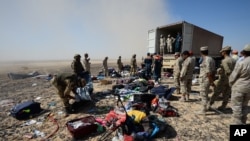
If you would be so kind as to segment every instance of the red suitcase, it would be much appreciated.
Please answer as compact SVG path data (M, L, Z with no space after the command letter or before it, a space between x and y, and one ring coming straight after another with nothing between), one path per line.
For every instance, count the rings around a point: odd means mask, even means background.
M87 116L85 117L84 117L76 119L71 120L66 123L67 128L70 133L75 139L85 137L83 136L90 135L91 133L95 133L97 131L97 127L98 127L95 123L95 118L92 116Z

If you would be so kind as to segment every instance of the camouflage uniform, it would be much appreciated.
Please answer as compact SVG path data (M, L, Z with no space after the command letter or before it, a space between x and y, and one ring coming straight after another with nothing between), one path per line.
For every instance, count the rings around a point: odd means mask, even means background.
M161 34L160 43L160 54L165 54L164 51L166 43L166 40L164 36L162 35Z
M214 59L209 56L204 56L203 59L202 63L200 65L200 73L199 77L200 81L199 79L200 85L200 95L202 100L201 104L202 102L202 108L200 112L202 113L200 114L205 114L206 110L206 108L208 100L208 95L209 91L210 83L208 76L208 74L213 74L215 70L215 64ZM206 46L206 48L204 50L208 48Z
M188 79L189 82L187 82L191 85L188 85L187 90L189 94L192 90L191 88L192 86L192 80L195 67L196 62L196 58L194 56L190 56L191 60L191 67L189 68L192 68L192 78ZM191 70L190 69L190 71L191 71Z
M212 105L218 96L219 96L221 92L223 96L223 101L221 106L218 108L221 109L221 110L225 108L228 102L229 98L231 94L231 87L229 85L229 80L228 80L230 75L234 68L235 62L235 60L228 56L227 56L222 60L221 67L221 71L220 80L219 78L217 82L216 86L217 85L214 89L214 92L211 98L210 102L210 106Z
M118 69L118 73L121 73L123 69L123 63L121 61L121 57L120 55L117 61Z
M136 55L134 54L131 59L130 66L131 64L131 70L130 71L131 75L135 75L135 74L137 70L137 64L136 59Z
M57 89L57 92L59 96L63 102L63 103L65 107L66 111L70 110L71 106L69 103L70 98L71 99L74 99L74 97L70 96L70 92L74 90L77 86L78 85L77 82L78 82L77 75L69 73L62 73L62 74L55 76L51 79L51 82L53 86Z
M231 106L233 111L232 118L232 124L246 124L247 119L247 115L249 111L248 104L248 103L250 99L250 93L249 95L250 89L250 64L250 57L248 56L242 61L237 63L232 73L229 78L229 83L232 88ZM250 52L250 44L243 49Z
M83 63L85 67L86 71L89 71L87 72L91 73L90 70L90 63L91 65L90 60L88 57L88 56L85 55L85 57L83 61Z
M81 75L85 70L80 60L81 56L78 54L77 53L74 57L74 59L71 65L71 69L72 68L74 73L79 76L81 76Z
M104 72L105 76L109 76L108 66L107 59L108 61L108 57L105 57L105 59L103 61Z
M183 96L182 99L182 101L188 100L189 98L189 93L191 92L189 88L191 88L192 83L193 69L194 69L193 67L192 58L190 57L188 57L184 60L180 74L181 81L180 82L181 88L181 92Z
M183 60L182 57L178 57L176 60L173 68L174 82L176 89L175 93L178 94L180 93L180 74L182 67Z

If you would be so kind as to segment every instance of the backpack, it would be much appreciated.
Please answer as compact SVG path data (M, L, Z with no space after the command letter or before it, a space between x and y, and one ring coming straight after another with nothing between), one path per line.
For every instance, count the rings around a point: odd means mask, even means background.
M31 118L37 114L38 114L43 110L40 106L40 103L36 102L32 100L31 101L27 101L16 105L10 110L10 115L15 118L19 120L22 120Z

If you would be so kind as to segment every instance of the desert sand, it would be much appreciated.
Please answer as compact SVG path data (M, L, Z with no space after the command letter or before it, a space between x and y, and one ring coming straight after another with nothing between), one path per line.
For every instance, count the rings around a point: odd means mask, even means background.
M79 113L73 114L67 117L63 116L63 105L53 86L46 79L28 78L16 80L12 80L8 78L7 73L11 72L16 73L29 73L35 71L39 72L41 74L54 74L62 72L72 72L70 67L71 61L43 61L35 62L29 61L31 62L1 63L0 74L0 140L4 141L25 140L40 140L44 139L40 136L29 139L26 135L34 135L35 132L43 133L45 137L51 134L58 126L45 117L46 113L29 120L23 121L17 120L9 115L9 111L15 104L30 100L34 100L41 103L41 107L50 111L53 115L59 125L59 130L54 135L47 139L53 141L68 141L72 140L72 136L69 133L65 125L66 122L73 119L89 115L93 115L97 117L104 117L109 112L109 108L114 106L116 104L116 100L111 97L105 97L94 103L86 103L86 104ZM188 140L199 141L203 140L212 141L216 141L229 140L229 129L231 114L230 103L229 103L226 111L222 113L218 111L209 111L206 116L198 115L194 113L200 108L199 93L199 89L198 84L192 87L193 92L190 97L192 99L188 102L179 102L180 95L173 95L174 99L170 101L171 105L178 109L180 117L165 117L164 119L173 129L173 131L168 131L162 136L155 139L157 141L162 141L166 140L175 141L184 141ZM94 85L94 94L111 88L114 83L107 85L102 85L97 82ZM91 69L92 75L96 75L102 67L101 62L96 61L91 63ZM169 78L163 77L162 84L173 86L173 79ZM98 139L99 134L93 134L81 140L87 140L94 141ZM217 100L214 105L215 109L222 102ZM30 120L35 121L35 123L30 125L24 125L24 123L30 122ZM109 64L109 67L113 67L116 68L114 61ZM97 110L93 113L93 107L95 106ZM175 131L176 135L172 136ZM47 106L52 103L52 106Z

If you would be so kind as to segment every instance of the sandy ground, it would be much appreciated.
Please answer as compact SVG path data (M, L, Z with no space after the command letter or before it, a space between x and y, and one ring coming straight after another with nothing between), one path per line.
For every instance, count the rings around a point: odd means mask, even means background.
M28 139L25 135L33 134L35 130L42 132L47 136L56 130L56 125L49 120L45 120L46 113L32 119L37 122L31 125L22 126L26 121L19 121L8 115L12 106L18 103L29 100L34 100L40 102L42 108L47 109L49 103L54 102L55 106L50 106L48 110L55 115L52 117L56 118L59 125L59 130L51 137L47 140L64 141L68 141L73 139L67 130L65 123L70 120L89 115L93 115L97 117L104 117L106 113L108 113L110 107L113 107L116 102L115 99L110 97L101 99L94 104L92 103L86 103L86 104L79 113L71 115L65 118L62 113L62 103L56 93L56 91L47 80L43 79L28 78L17 80L10 80L7 76L7 72L20 73L29 73L35 71L37 71L42 74L53 74L63 72L71 72L70 65L72 61L48 61L46 62L43 61L39 62L21 62L9 64L5 63L1 63L0 76L0 140L4 141L8 140L10 141L17 140L42 140L42 137L33 137L32 139ZM228 104L228 108L224 113L213 111L207 112L206 116L198 115L194 113L200 108L199 94L199 86L192 86L193 93L191 95L191 100L188 102L182 102L178 101L179 95L173 95L174 99L170 101L171 105L178 109L181 117L168 117L163 119L173 128L173 131L166 131L166 133L155 140L159 141L170 140L176 141L179 140L189 140L199 141L203 140L212 141L216 141L229 140L229 129L231 114L230 103ZM104 90L111 89L113 84L107 85L100 85L100 83L94 83L94 92L99 92ZM96 75L101 68L101 62L95 61L91 67L92 75ZM163 78L162 83L173 87L173 79L169 78ZM94 134L82 139L87 140L96 141L99 135ZM89 113L93 108L93 106L97 108L99 112ZM222 102L217 100L214 105L215 109ZM170 134L174 132L178 133L176 136L169 138ZM4 103L4 100L13 100L13 102L8 104ZM116 68L116 64L114 62L109 65Z

